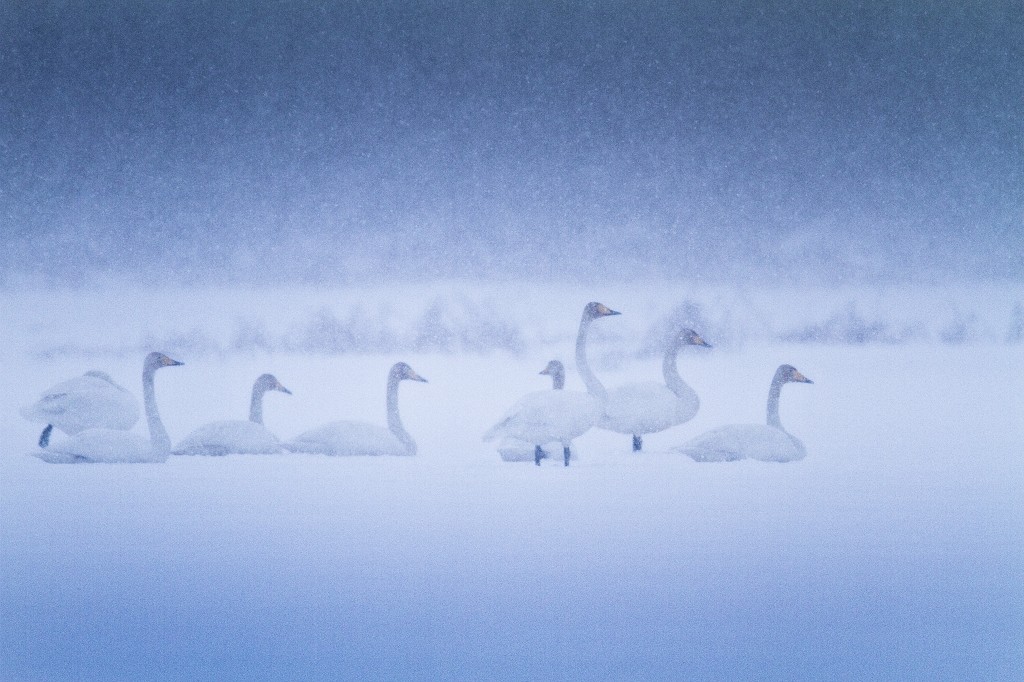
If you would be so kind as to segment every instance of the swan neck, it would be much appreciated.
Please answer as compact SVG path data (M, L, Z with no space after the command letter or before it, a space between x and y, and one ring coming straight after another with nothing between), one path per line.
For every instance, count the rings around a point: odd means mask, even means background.
M603 400L607 400L607 391L590 368L586 354L586 340L588 331L593 318L585 314L581 320L576 343L576 359L577 369L587 389L590 394Z
M663 361L663 374L665 382L669 389L678 396L682 397L693 392L692 390L680 376L677 369L677 357L679 349L679 343L674 343L666 352Z
M560 390L564 389L565 382L565 378L564 373L558 372L552 376L554 390Z
M783 380L779 377L775 377L770 387L767 404L767 425L783 430L781 423L779 413L779 402Z
M392 373L388 378L386 403L387 415L387 421L389 429L396 437L412 451L415 452L415 444L411 437L405 430L399 414L398 403L398 390L400 379L396 374Z
M263 398L266 390L254 385L251 398L249 421L262 425L263 423Z
M171 448L171 442L160 417L156 402L155 395L154 377L156 368L145 367L143 371L143 387L144 405L153 451L157 453L169 453Z

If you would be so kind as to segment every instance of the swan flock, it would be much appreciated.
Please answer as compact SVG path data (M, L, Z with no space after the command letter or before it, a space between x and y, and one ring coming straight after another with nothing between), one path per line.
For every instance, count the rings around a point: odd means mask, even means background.
M20 411L25 419L44 424L34 455L49 463L105 462L110 463L162 463L171 455L265 455L301 453L335 456L414 456L419 449L404 425L399 412L399 386L403 381L428 382L405 362L396 362L386 374L385 425L340 418L282 441L263 424L263 401L268 392L291 393L273 374L261 374L252 385L248 419L225 419L200 425L173 446L157 407L155 382L156 370L185 364L161 352L151 352L144 358L142 370L142 403L149 438L132 431L140 415L139 400L104 371L94 370L51 386L33 403ZM631 436L633 453L643 452L643 436L677 427L693 419L701 407L697 392L680 375L676 361L683 347L712 348L698 332L688 328L678 329L665 346L662 364L663 381L630 382L607 389L590 366L586 342L594 322L621 314L598 301L584 306L575 341L575 367L585 390L566 390L566 367L558 360L551 360L539 374L551 377L551 388L524 394L482 435L485 441L498 441L497 452L507 462L531 461L538 466L545 460L558 458L564 467L577 457L573 441L594 428ZM712 429L666 451L702 462L725 462L746 459L780 462L801 460L807 453L803 443L782 426L778 408L783 384L814 383L794 367L785 363L777 368L769 386L766 424L729 424Z

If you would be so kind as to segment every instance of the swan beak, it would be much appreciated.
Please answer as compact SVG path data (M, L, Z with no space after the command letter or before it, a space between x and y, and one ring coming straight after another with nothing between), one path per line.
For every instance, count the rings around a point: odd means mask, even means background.
M618 315L622 314L618 311L613 310L602 304L598 309L599 313L603 316L608 316Z
M411 369L407 377L408 379L420 382L427 383L427 380Z
M279 385L276 387L278 391L285 393L292 396L292 392L281 384L277 384Z
M793 376L793 381L798 382L812 384L815 383L798 371L794 371Z
M539 372L540 375L550 375L551 373L548 367Z
M707 342L701 337L698 335L695 340L696 340L695 346L696 345L708 348L713 348L713 346Z
M162 366L180 366L184 364L183 362L175 360L169 357L164 356L161 362Z

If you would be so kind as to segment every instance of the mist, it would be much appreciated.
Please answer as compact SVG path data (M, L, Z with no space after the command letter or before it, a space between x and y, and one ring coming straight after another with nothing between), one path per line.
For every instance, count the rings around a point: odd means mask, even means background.
M889 5L798 3L774 8L755 3L419 3L41 2L5 4L0 10L0 216L8 247L0 257L0 281L71 284L111 277L146 282L371 282L459 277L588 281L632 280L847 282L1022 279L1024 235L1024 10L1015 2Z

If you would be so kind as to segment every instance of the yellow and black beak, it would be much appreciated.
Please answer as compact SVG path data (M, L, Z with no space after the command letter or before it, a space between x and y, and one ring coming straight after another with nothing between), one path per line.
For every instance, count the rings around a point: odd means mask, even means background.
M699 335L694 335L693 344L694 345L700 346L708 348L713 348L713 346L706 341Z
M621 315L621 313L617 311L613 310L602 304L598 304L598 313L603 316Z
M175 360L165 355L161 359L161 366L180 366L184 364L183 362Z
M292 395L292 392L288 389L278 382L277 386L275 388L279 391L287 394Z
M410 369L406 378L410 380L427 383L427 380L421 376L417 374L414 370Z
M804 383L813 384L814 382L805 376L800 372L798 370L794 370L792 377L792 381Z

